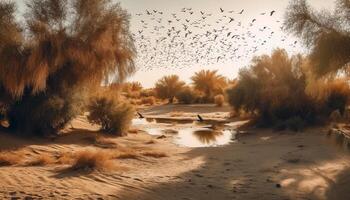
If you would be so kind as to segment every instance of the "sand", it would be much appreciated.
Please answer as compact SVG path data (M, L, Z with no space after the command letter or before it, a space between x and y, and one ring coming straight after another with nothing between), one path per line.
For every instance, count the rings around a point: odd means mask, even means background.
M240 136L237 142L221 147L199 148L192 148L180 147L172 143L172 137L158 139L141 131L137 134L130 134L126 137L120 138L106 138L112 144L99 144L95 138L99 136L98 127L88 124L82 116L72 122L72 127L67 128L64 135L55 139L18 138L4 133L0 134L0 151L20 151L27 159L43 154L55 155L61 152L74 152L84 149L106 150L115 152L130 151L138 155L136 159L113 159L116 167L106 171L95 171L91 172L66 170L69 166L58 164L52 164L41 166L24 166L20 165L0 167L0 199L142 199L146 200L180 199L186 200L219 199L277 199L350 199L350 160L349 153L335 144L331 139L327 137L328 127L308 129L300 133L270 131L272 130L251 129ZM195 118L198 112L206 118L224 120L229 114L229 107L220 108L210 105L176 106L168 105L139 110L147 116L170 117L180 117ZM167 157L156 158L142 155L146 152L166 152ZM143 127L133 127L137 129Z

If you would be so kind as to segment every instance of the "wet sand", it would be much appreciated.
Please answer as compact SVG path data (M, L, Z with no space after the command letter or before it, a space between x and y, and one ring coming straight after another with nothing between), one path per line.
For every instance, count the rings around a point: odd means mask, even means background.
M158 135L150 135L143 131L121 138L107 138L116 144L112 146L103 146L97 145L90 139L100 135L97 131L97 127L91 126L81 117L73 122L73 127L68 130L68 134L54 140L34 139L22 139L0 133L0 150L21 150L29 157L45 153L54 154L61 151L76 151L87 148L108 149L115 151L125 148L133 149L141 155L136 159L115 159L117 168L108 172L96 171L91 173L71 172L64 171L65 166L55 164L46 166L12 166L0 168L0 199L22 199L26 198L43 199L140 199L146 200L181 199L185 200L220 199L277 199L350 199L350 193L348 189L350 182L350 160L349 153L338 146L327 136L328 128L315 128L306 130L301 133L285 132L277 132L269 130L252 129L240 135L239 139L222 146L214 147L191 148L177 145L174 141L175 134L167 133L165 138ZM220 108L210 105L179 106L167 105L140 110L144 115L149 116L167 118L183 118L196 119L196 114L200 113L204 118L222 120L229 116L229 107ZM157 158L142 156L143 151L166 152L167 157ZM189 124L155 124L162 129L180 129ZM136 125L134 129L144 129L144 125Z

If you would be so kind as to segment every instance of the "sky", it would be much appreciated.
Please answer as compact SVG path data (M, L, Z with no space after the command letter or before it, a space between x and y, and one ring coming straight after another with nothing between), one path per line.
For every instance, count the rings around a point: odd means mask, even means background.
M190 77L197 71L204 69L209 69L218 70L219 73L230 78L235 78L240 68L248 66L253 56L264 54L268 54L277 47L284 48L291 54L306 51L302 45L298 45L294 48L290 48L289 44L297 39L292 36L287 34L280 30L279 25L274 22L279 21L283 22L284 14L290 0L204 0L121 0L122 7L126 9L132 14L131 25L132 32L136 32L143 28L139 20L145 20L146 16L137 17L136 13L144 13L148 10L159 10L168 13L179 13L182 8L192 8L195 12L204 11L207 13L219 14L222 7L225 10L232 10L236 12L232 15L237 21L241 21L246 24L250 23L252 19L257 19L256 26L269 26L275 33L275 38L281 38L286 36L291 42L282 44L279 39L272 39L267 42L266 47L254 53L249 54L244 58L229 60L215 64L191 64L182 69L176 68L165 68L161 67L146 71L142 70L142 62L137 62L140 69L134 76L129 79L132 81L139 81L147 87L152 87L156 81L164 75L177 74L182 79L190 84ZM318 9L328 9L334 6L334 2L330 0L309 0L309 4ZM259 14L265 12L269 13L272 9L276 11L272 20L268 15L262 16ZM243 15L236 16L243 8L245 10ZM260 33L252 31L258 38ZM261 37L267 37L262 34Z
M185 82L190 83L190 78L194 73L203 69L218 70L218 73L230 78L235 78L238 74L240 68L249 66L251 59L255 56L266 54L270 54L273 49L278 48L284 48L291 54L304 53L308 50L300 43L294 43L298 39L280 29L283 23L284 15L290 0L170 0L120 0L121 6L128 11L131 16L130 24L132 33L134 34L135 42L138 52L136 60L137 71L128 81L140 81L144 87L153 87L155 82L165 75L177 74ZM201 57L196 55L198 49L196 45L192 46L188 46L192 39L183 35L177 38L175 42L165 37L173 26L175 32L180 29L184 34L183 25L185 19L194 21L202 17L200 10L204 13L210 15L202 22L206 27L200 30L191 29L192 24L189 29L195 34L201 35L208 31L224 29L218 34L220 39L209 41L201 41L211 45L210 49L204 49L209 53ZM317 9L329 9L334 7L334 1L330 0L307 0L311 5ZM239 35L245 39L232 38L225 39L226 43L233 46L223 51L220 43L228 32ZM186 47L186 52L179 50L179 47L169 47L173 43L185 43ZM15 0L22 10L24 0ZM164 27L155 31L150 28L160 25ZM178 23L172 18L174 13L179 19ZM228 23L229 17L234 18L234 22ZM247 37L247 33L254 36L254 43L252 38ZM257 43L263 42L265 43L257 48ZM275 11L274 16L270 16L271 11ZM215 59L218 57L225 57L223 60ZM157 22L160 18L164 19L161 23ZM164 36L164 42L158 41ZM244 13L238 14L242 9L244 9ZM183 8L191 9L183 12ZM168 19L176 22L168 23ZM147 11L151 12L152 14L148 16ZM262 32L263 27L268 28ZM168 52L166 57L164 51ZM157 13L152 13L154 9ZM190 16L189 12L194 12ZM163 13L160 17L159 12ZM253 18L257 20L252 22ZM220 8L224 9L223 13ZM251 50L255 48L255 52Z

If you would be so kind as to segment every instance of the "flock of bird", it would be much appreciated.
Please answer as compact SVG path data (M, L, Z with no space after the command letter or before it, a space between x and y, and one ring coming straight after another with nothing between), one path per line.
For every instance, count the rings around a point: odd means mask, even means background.
M145 12L136 14L136 19L138 23L137 29L133 34L138 54L137 63L141 70L147 71L158 68L174 68L181 69L195 65L202 66L218 64L236 60L245 59L261 50L267 49L267 44L272 40L282 43L289 43L283 46L296 47L298 41L288 41L286 36L282 36L277 37L275 33L283 29L281 22L275 18L275 10L259 13L256 18L249 19L244 16L246 11L243 9L236 11L219 8L216 13L197 10L190 8L183 8L179 12L173 13L168 13L158 10L145 10ZM279 30L275 30L269 26L272 23L276 24ZM257 24L261 17L266 25Z

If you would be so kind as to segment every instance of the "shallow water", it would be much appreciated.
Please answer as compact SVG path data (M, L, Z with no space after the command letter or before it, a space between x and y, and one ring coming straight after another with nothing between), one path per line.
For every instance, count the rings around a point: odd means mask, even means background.
M183 120L161 119L133 119L133 125L138 125L147 126L143 128L148 134L156 136L165 135L171 138L174 143L180 146L196 148L197 147L217 147L229 144L235 140L236 131L226 125L222 122L216 122L210 121L202 122L198 122L194 120ZM153 127L160 124L164 124L168 125L175 124L188 124L189 127L173 129L169 129L169 127Z

